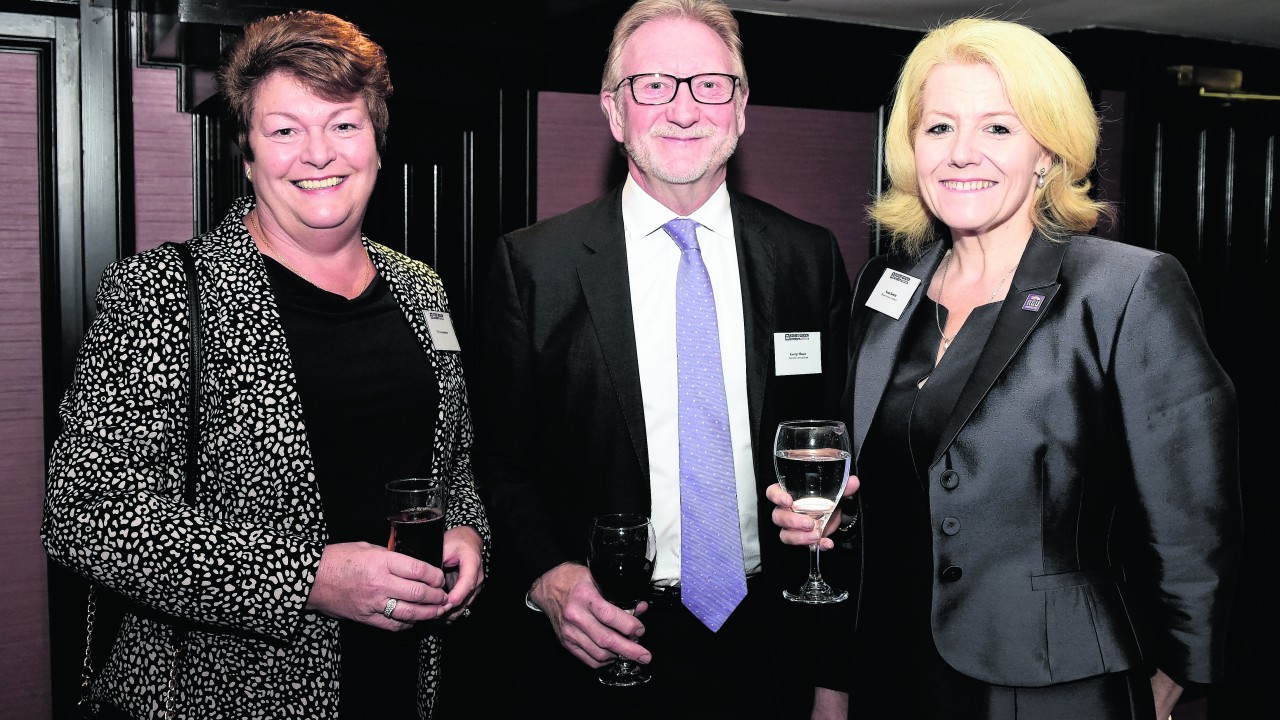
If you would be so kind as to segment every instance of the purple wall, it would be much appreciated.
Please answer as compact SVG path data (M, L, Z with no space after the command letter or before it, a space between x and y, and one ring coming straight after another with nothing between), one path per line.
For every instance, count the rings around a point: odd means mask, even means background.
M0 679L0 715L16 718L43 718L51 715L49 628L46 557L39 536L44 488L44 456L40 280L40 221L38 156L37 61L36 54L0 52L0 160L0 567L5 572L0 587Z
M747 105L747 128L730 163L729 182L735 187L799 217L831 229L841 246L851 277L869 257L869 231L864 219L865 207L870 197L874 168L875 115L863 113ZM618 153L596 95L556 93L537 94L537 218L543 218L571 209L605 192L625 177L625 162Z
M178 70L170 68L134 68L133 73L134 156L136 219L135 249L140 252L170 241L181 241L191 238L194 229L193 182L192 116L178 110Z

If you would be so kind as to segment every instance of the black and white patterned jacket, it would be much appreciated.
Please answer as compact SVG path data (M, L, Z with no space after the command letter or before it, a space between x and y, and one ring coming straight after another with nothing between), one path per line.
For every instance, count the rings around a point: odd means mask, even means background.
M241 220L254 203L243 197L214 231L190 241L200 284L203 335L198 498L194 508L182 502L189 351L185 274L175 249L166 246L118 261L105 270L98 292L99 309L80 350L73 381L60 406L63 428L50 457L42 536L49 557L141 604L126 616L108 662L95 680L93 695L139 718L157 715L172 668L173 619L188 627L177 677L178 718L325 718L337 715L339 638L337 621L304 609L328 535L288 349L265 266ZM489 529L473 480L469 454L472 438L460 353L434 351L423 313L448 310L444 289L433 269L365 239L365 247L421 342L439 380L440 407L435 427L433 471L450 477L446 527L469 525L480 531L488 555ZM439 677L439 641L432 635L420 645L419 715L429 717ZM377 438L369 438L370 452L377 452Z

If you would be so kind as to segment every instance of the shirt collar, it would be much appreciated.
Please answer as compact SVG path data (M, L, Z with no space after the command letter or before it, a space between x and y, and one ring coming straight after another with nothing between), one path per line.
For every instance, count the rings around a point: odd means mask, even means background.
M676 217L675 213L645 192L628 172L622 192L622 204L624 227L629 236L636 238L646 237L661 229L662 225ZM688 216L707 229L721 236L730 238L734 236L727 183L722 183L703 205Z

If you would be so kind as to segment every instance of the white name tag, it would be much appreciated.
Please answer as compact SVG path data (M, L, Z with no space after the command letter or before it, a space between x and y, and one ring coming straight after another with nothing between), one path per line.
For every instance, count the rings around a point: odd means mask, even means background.
M895 319L899 319L907 304L922 281L912 276L890 269L886 269L882 277L875 287L871 295L865 304L868 307L881 312Z
M458 352L460 348L449 313L430 311L426 311L425 317L432 342L436 350Z
M820 332L795 332L793 333L775 333L775 368L777 376L815 374L822 373Z

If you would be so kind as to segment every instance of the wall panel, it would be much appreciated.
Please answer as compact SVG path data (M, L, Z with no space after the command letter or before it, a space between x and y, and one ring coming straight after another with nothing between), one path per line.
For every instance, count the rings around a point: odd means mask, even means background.
M729 165L729 185L772 204L796 216L831 229L840 244L852 277L868 258L871 234L865 221L865 207L873 195L876 119L874 113L747 105L747 128ZM601 195L625 179L626 162L618 152L596 95L544 92L537 95L537 215L540 219L565 211Z
M133 147L136 232L133 247L137 253L169 241L186 240L194 235L192 131L193 116L180 111L178 105L178 70L171 68L133 68Z
M41 231L39 154L40 150L38 66L40 57L33 53L0 51L0 133L0 568L4 568L4 581L0 583L0 607L5 610L0 630L0 715L17 718L47 718L51 712L49 661L47 566L39 535L44 487L44 429L41 321L40 256Z

